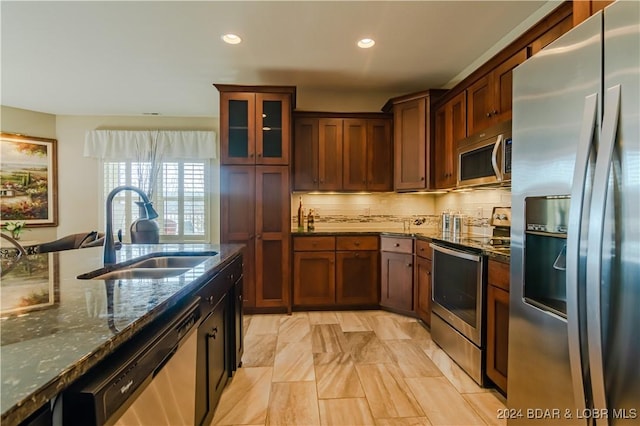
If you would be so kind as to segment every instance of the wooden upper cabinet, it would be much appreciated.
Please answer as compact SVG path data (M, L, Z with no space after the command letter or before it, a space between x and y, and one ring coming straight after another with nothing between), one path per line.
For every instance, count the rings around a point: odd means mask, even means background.
M393 161L391 129L392 123L389 118L340 118L338 113L331 117L318 117L296 116L294 123L294 160L293 164L294 190L299 191L323 190L328 191L392 191L392 167ZM366 116L374 115L357 113Z
M319 127L318 119L310 118L296 118L294 127L293 168L294 189L301 191L310 191L317 190L318 186L318 173Z
M342 188L346 190L360 190L367 187L367 122L363 119L345 119L343 122L343 183Z
M386 103L392 105L394 117L394 190L399 191L429 189L433 188L433 174L430 166L434 133L433 119L434 113L434 102L445 92L441 90L431 90L393 99Z
M395 181L394 185L396 190L426 189L428 184L426 153L427 153L427 101L425 97L394 104L394 135Z
M573 10L572 25L576 26L586 19L605 7L610 4L614 2L614 0L582 0L578 1L573 1Z
M343 154L343 131L342 120L338 119L319 119L319 126L318 183L318 190L336 191L342 189L342 184L343 172L342 168Z
M456 147L457 142L467 136L466 127L467 123L466 92L463 91L447 102L439 107L435 114L435 128L434 159L433 164L435 187L437 189L448 189L456 186L457 182L457 158Z
M510 119L512 114L512 70L527 59L527 49L522 49L499 65L492 71L467 88L467 100L468 104L467 123L468 134L472 135L488 127Z
M372 191L393 191L393 149L392 126L391 120L385 119L371 119L367 121L367 149L366 153L367 163L367 190Z
M294 101L295 87L274 87L215 85L220 92L220 123L221 145L221 164L238 165L289 165L291 130L291 114Z
M572 29L573 25L572 18L576 16L573 14L566 17L541 35L541 36L535 39L530 45L529 56L532 56L536 54L542 49L562 35ZM590 2L573 2L575 10L576 4L580 4L584 3L587 4Z

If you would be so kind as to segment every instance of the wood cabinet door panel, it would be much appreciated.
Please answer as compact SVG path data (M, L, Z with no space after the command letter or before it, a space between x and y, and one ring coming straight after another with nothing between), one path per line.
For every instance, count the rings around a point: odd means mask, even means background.
M267 93L256 93L255 98L256 135L255 138L256 164L273 165L287 165L289 161L290 143L291 123L290 119L291 103L289 94Z
M293 301L294 305L318 306L325 305L330 305L335 303L335 252L294 252L294 274Z
M289 297L289 258L288 239L284 238L280 239L267 239L261 238L256 241L256 307L282 307L288 305Z
M255 233L255 167L251 166L221 166L221 235L223 244L231 241L246 240L252 239Z
M367 186L367 120L361 119L343 119L343 181L342 188L346 190L366 190Z
M393 191L393 140L391 131L392 125L391 120L380 119L378 120L367 120L367 150L366 154L367 168L367 182L366 189L370 191Z
M308 118L299 118L295 121L294 144L294 158L293 169L294 189L301 191L311 191L318 189L318 151L319 147L318 143L318 119Z
M256 238L256 307L278 307L287 306L289 302L289 263L290 214L289 171L287 166L256 166Z
M394 144L395 180L394 185L396 190L411 189L426 189L426 116L427 107L425 98L421 98L394 105Z
M354 252L336 252L336 303L340 305L371 304L377 304L379 299L378 272L379 268L378 263L378 251L356 251Z
M343 157L343 144L342 119L319 119L319 175L318 189L323 190L341 190L343 182L343 167L342 163Z
M510 286L510 265L507 263L500 262L490 259L489 258L488 265L488 281L489 285L493 285L502 289L509 292Z
M448 156L452 154L448 152L450 144L448 132L450 126L448 122L449 116L448 111L449 105L448 103L439 107L435 114L434 123L435 127L434 134L434 161L432 165L434 172L435 188L446 188L446 183L448 179Z
M531 43L530 48L530 57L536 54L545 47L565 33L573 28L572 16L569 15L551 28ZM576 4L589 3L580 1L578 2L574 2L574 9Z
M423 320L428 325L430 325L432 288L432 264L431 260L419 257L416 257L415 269L415 285L417 290L415 310L419 318Z
M221 93L220 98L221 164L255 164L255 93Z
M492 72L494 89L492 119L494 124L511 119L512 115L512 101L513 79L512 73L514 68L525 61L527 58L526 49L523 49L501 64Z
M503 392L507 392L508 341L509 319L509 293L495 286L489 285L487 293L487 360L486 371L487 375Z
M413 311L413 256L409 254L385 252L383 251L381 255L381 291L380 304L386 307L398 309L407 312Z
M492 108L492 99L494 95L492 77L490 73L476 82L467 89L467 94L468 110L467 121L468 133L472 135L479 131L488 127L493 123L491 114Z
M281 233L290 232L290 222L289 217L290 213L289 179L287 167L279 166L258 166L256 169L256 233L260 234L273 233Z

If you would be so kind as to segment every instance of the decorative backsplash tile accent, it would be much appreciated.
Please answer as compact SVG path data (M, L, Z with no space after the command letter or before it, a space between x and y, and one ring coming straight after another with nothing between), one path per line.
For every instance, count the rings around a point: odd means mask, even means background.
M437 230L441 228L440 218L442 212L447 211L465 214L465 232L481 235L491 235L490 217L494 206L511 206L511 195L509 189L481 189L465 192L452 192L445 194L413 193L400 194L394 193L352 194L326 194L292 193L291 209L292 227L297 226L297 213L300 197L302 198L305 215L313 208L316 229L320 230L324 228L403 229L409 224L412 230ZM416 225L415 220L424 218L424 223Z

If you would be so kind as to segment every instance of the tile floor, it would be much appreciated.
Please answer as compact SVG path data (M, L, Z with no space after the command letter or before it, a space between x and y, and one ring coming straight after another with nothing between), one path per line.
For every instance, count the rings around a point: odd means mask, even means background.
M501 424L496 415L498 410L506 407L504 398L495 390L479 388L431 339L429 332L414 319L383 311L342 311L338 312L295 312L290 316L277 314L245 316L245 348L242 366L227 385L216 411L212 425L465 425Z

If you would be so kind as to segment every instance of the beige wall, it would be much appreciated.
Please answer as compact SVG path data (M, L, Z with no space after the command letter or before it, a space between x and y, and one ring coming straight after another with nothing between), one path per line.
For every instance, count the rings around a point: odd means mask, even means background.
M55 115L15 108L4 106L0 106L0 127L2 132L9 133L16 133L28 136L53 139L57 139L56 128L56 119ZM21 237L23 240L48 241L55 239L57 234L57 228L53 227L39 227L37 228L29 228ZM58 142L58 156L60 156L60 145ZM60 171L60 159L58 162L58 171ZM61 184L58 180L58 188Z
M382 107L389 99L404 94L402 93L373 91L364 91L350 92L342 90L338 91L310 89L297 89L296 109L304 111L348 112L380 112Z

